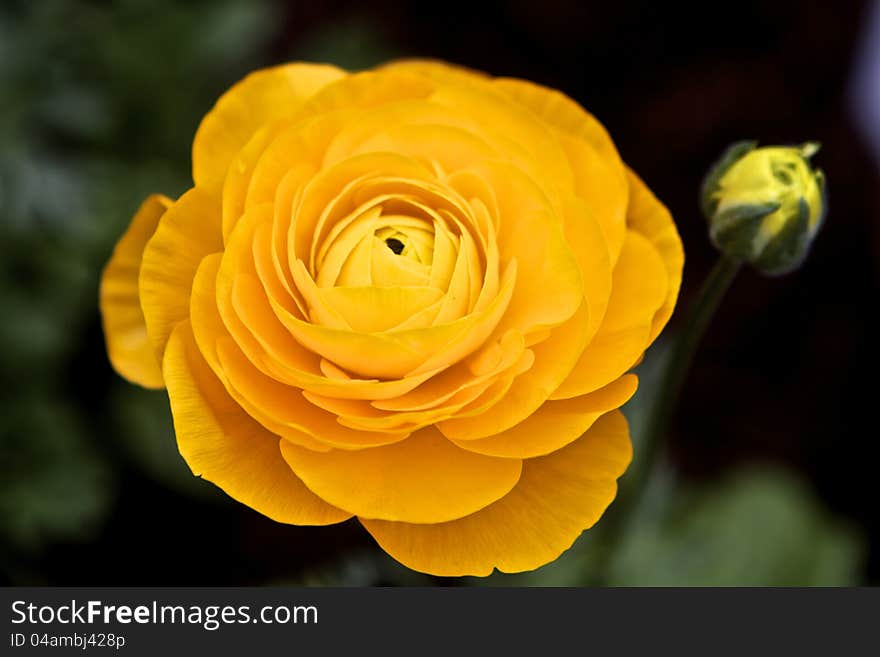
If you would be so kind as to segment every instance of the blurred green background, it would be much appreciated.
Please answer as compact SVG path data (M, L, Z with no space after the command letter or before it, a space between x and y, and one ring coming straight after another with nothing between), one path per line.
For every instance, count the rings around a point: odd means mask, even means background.
M0 580L7 584L146 585L324 584L329 585L487 584L500 585L844 585L876 583L880 577L880 523L874 466L878 459L871 376L878 366L878 175L868 147L853 123L849 82L870 11L869 3L744 3L720 26L710 10L658 9L654 3L494 2L477 7L449 2L289 2L131 0L115 2L4 2L0 8L0 561ZM746 138L792 143L816 138L826 146L816 162L828 173L832 201L828 224L804 270L783 279L766 280L747 272L735 284L696 361L664 455L641 507L621 522L623 537L612 551L603 541L602 521L559 560L530 574L453 581L413 574L383 554L355 522L315 529L281 526L238 504L190 473L176 451L166 395L130 386L111 371L104 350L96 299L100 271L142 197L155 190L176 197L190 185L189 149L198 121L224 89L253 68L295 59L326 61L357 69L408 54L439 57L499 74L526 77L564 90L593 111L609 128L623 153L676 215L689 257L681 303L687 305L714 258L697 211L696 194L703 171L729 141ZM640 367L644 385L628 408L637 453L647 395L665 356L661 341Z

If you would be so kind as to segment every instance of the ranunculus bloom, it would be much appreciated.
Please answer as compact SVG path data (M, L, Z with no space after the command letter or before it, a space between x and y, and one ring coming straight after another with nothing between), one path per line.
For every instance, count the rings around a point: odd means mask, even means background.
M193 145L193 187L175 201L153 195L141 206L103 273L101 304L110 360L123 376L146 387L167 387L180 451L192 470L243 503L280 522L323 526L356 516L384 550L410 568L443 576L531 570L554 559L599 518L616 494L616 481L632 459L627 424L619 409L637 389L636 376L627 373L667 322L677 298L683 262L680 240L668 211L622 162L604 128L564 94L525 81L493 78L436 62L401 62L354 75L331 66L296 63L253 73L224 94L200 124Z

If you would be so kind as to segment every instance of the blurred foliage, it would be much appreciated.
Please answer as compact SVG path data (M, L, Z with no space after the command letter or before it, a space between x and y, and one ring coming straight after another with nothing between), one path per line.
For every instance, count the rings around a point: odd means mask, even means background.
M240 0L124 0L113 3L64 0L12 1L0 5L0 286L0 516L0 575L15 583L40 583L40 556L55 545L95 540L117 502L128 468L200 503L235 504L206 482L193 477L177 453L165 393L139 390L109 373L98 332L97 291L99 272L141 198L155 190L175 197L189 185L189 147L199 120L229 83L270 60L268 53L281 28L281 3ZM669 473L658 478L608 565L607 584L845 584L858 581L863 538L831 517L796 476L774 469L736 471L722 484L676 484ZM353 13L316 29L280 56L332 62L361 69L401 54L381 38L381 31L368 19ZM306 569L277 583L315 585L428 584L438 581L408 570L377 549L357 549L338 564ZM572 585L591 581L601 543L601 522L558 561L532 573L468 581L474 584ZM645 394L662 361L664 350L656 347L639 371L645 385L627 409L637 450Z
M165 395L135 388L115 377L105 385L95 381L93 364L80 362L83 356L104 358L101 346L84 344L97 321L97 287L100 270L138 203L148 192L161 191L176 197L189 182L189 145L200 118L227 84L258 64L274 29L274 5L237 0L186 3L134 0L112 3L51 0L44 2L4 2L0 7L0 284L0 375L3 384L0 399L0 569L13 582L54 542L89 542L112 508L119 471L126 461L180 492L218 497L212 486L192 476L176 452Z
M357 550L352 552L343 559L335 563L326 564L319 568L306 569L300 577L269 582L269 585L292 586L430 586L436 583L437 578L410 570L399 563L381 550Z
M298 59L321 62L329 62L350 70L359 70L369 68L395 58L401 57L402 53L397 50L381 37L377 29L368 16L356 16L342 18L316 30L300 43L296 44L291 53L291 59Z
M611 564L608 582L615 585L786 586L831 586L854 585L860 582L865 550L863 539L854 528L842 523L821 506L807 485L792 474L780 468L752 466L735 472L721 480L686 486L676 493L663 492L673 481L659 482L649 491L650 502L629 525L630 530Z
M111 419L112 435L119 440L119 444L126 456L136 462L145 474L163 485L183 494L195 496L207 500L225 499L217 488L200 478L195 477L179 455L166 393L162 391L148 391L130 386L115 386L108 402L113 415Z
M5 413L0 435L0 478L3 482L3 493L0 497L0 534L6 543L23 550L36 550L45 541L90 537L107 509L109 476L107 465L95 448L85 438L81 421L69 405L56 400L32 398Z

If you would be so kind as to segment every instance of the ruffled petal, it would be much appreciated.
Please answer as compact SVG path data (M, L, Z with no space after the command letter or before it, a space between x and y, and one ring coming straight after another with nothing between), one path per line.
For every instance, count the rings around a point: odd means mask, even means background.
M627 169L630 188L630 201L627 216L627 225L648 239L652 244L663 261L667 275L667 295L663 304L654 315L649 336L649 343L654 340L669 320L676 303L681 284L684 261L684 254L681 240L670 213L638 176L632 170Z
M108 356L115 370L127 380L148 388L163 388L164 384L160 366L148 337L143 311L141 305L138 281L145 246L154 233L161 217L174 201L160 194L153 194L144 201L132 219L128 228L115 247L112 255L102 274L99 301Z
M654 246L639 233L629 230L612 277L612 294L602 325L594 338L581 354L574 368L566 379L551 395L551 399L564 399L589 393L608 384L632 367L647 347L655 314L667 298L668 285L665 265Z
M177 325L169 340L163 364L180 452L194 473L214 483L235 499L276 521L301 525L325 525L341 522L351 515L327 503L308 490L283 460L279 446L279 438L256 423L229 396L206 364L195 343L189 321Z
M624 166L610 137L600 122L573 100L562 93L525 80L501 78L493 81L493 87L500 89L512 99L530 109L544 121L558 131L558 137L567 155L574 177L574 188L577 194L590 205L602 227L609 245L612 261L616 261L626 232L627 184Z
M616 481L630 463L632 453L626 421L618 410L601 417L582 438L552 454L524 461L520 480L510 493L484 509L460 519L449 522L426 525L360 518L361 522L385 551L409 568L440 576L489 575L494 567L503 572L520 572L534 569L553 560L570 547L579 534L597 521L616 495Z
M196 186L215 191L219 190L233 157L250 139L260 127L272 121L294 115L303 103L328 84L345 76L345 71L331 65L300 63L293 63L257 71L250 74L227 91L204 118L197 131L192 148L193 178Z
M361 517L421 523L443 522L470 514L501 498L513 488L520 476L521 462L516 459L502 459L480 455L460 449L448 441L432 426L415 433L405 440L391 445L356 451L336 450L326 453L318 453L286 443L282 445L282 452L288 463L311 490L327 501Z
M139 277L139 292L147 331L158 361L161 362L167 341L174 327L189 316L190 297L193 278L203 257L222 249L220 206L216 198L197 188L193 188L184 194L163 214L155 232L144 250Z
M592 426L602 415L621 406L629 400L636 391L638 382L634 374L623 376L601 389L580 397L546 402L531 415L518 424L503 432L483 439L453 441L464 449L487 455L526 459L551 453L574 441Z
M582 305L569 321L553 330L549 337L532 348L534 352L534 364L525 372L516 377L509 389L488 411L466 417L455 418L439 423L439 429L449 438L455 440L468 440L492 436L507 430L521 422L538 409L568 376L584 346L589 317L586 304Z

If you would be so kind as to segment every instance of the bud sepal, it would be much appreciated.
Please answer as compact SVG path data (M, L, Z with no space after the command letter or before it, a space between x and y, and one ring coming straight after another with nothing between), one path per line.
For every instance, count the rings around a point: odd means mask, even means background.
M817 143L809 142L797 147L757 147L757 141L742 141L731 145L709 172L702 186L701 207L709 225L709 235L714 245L727 256L749 263L766 275L778 275L792 271L802 263L823 220L826 203L825 180L822 172L809 166L809 158L820 149Z

